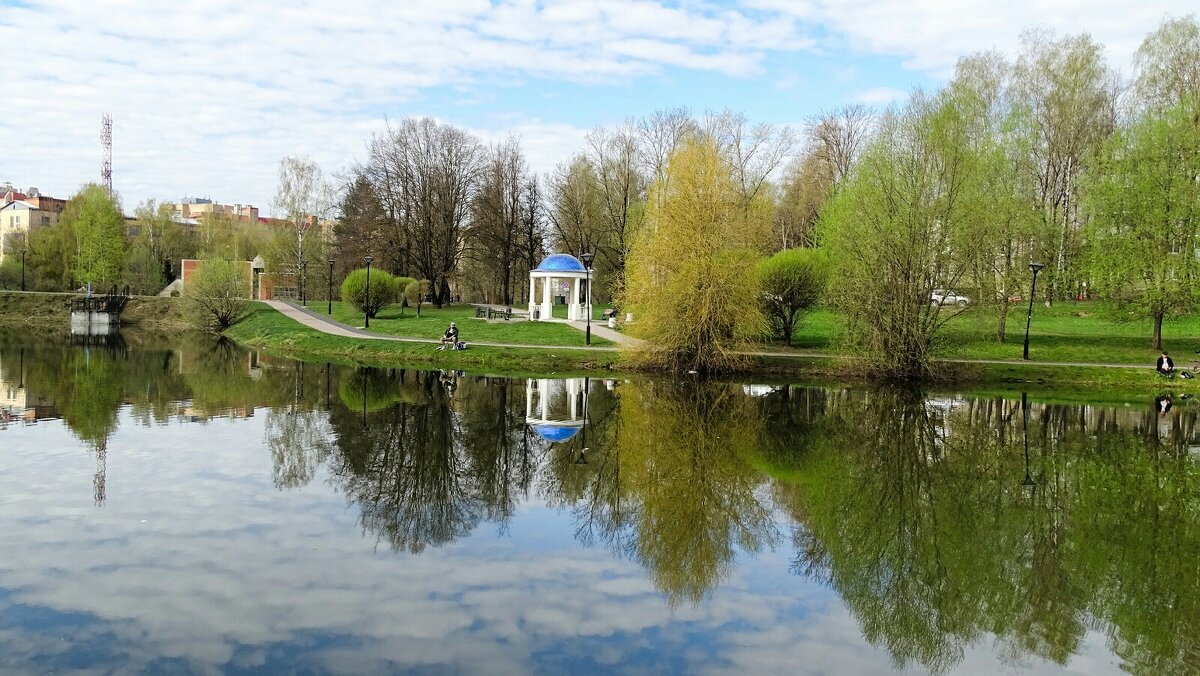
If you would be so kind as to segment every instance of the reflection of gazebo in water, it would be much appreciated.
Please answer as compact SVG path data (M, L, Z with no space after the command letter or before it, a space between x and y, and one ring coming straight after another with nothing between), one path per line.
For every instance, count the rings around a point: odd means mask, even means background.
M567 379L531 379L527 380L526 422L536 434L551 443L560 443L572 440L586 425L587 404L587 378L569 378Z

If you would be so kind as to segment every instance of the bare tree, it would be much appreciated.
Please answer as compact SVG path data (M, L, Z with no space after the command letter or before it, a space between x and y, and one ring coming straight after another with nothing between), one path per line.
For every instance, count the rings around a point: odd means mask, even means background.
M860 104L845 105L810 119L805 128L808 150L812 157L826 165L834 186L840 185L846 178L871 137L874 121L874 117L868 108Z
M411 265L420 277L431 280L435 303L439 308L450 300L450 281L466 251L471 204L478 187L485 154L479 141L463 130L423 118L405 120L373 138L369 146L368 171L394 225L388 239L394 249L403 252L400 261L406 267Z
M306 261L313 256L318 243L311 234L314 229L319 229L332 213L333 205L333 194L317 163L310 158L301 156L288 156L280 160L278 174L279 181L273 205L276 213L288 222L288 236L280 246L280 261L285 271L293 274L302 286L305 281L302 277L306 270Z

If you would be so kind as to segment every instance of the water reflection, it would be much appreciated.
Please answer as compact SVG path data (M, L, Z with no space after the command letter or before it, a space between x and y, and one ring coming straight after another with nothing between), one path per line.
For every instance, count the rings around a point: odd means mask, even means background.
M1200 582L1194 566L1200 555L1200 479L1196 401L1179 397L1136 405L1099 406L889 390L856 390L649 380L491 378L458 373L343 367L278 360L214 342L106 346L30 345L0 340L0 403L10 429L60 422L97 461L92 500L101 503L115 495L106 482L107 463L133 450L111 443L123 423L154 429L169 424L258 423L262 440L246 440L246 454L268 452L271 484L280 496L335 491L368 542L388 556L432 555L495 533L519 547L536 548L549 533L564 532L582 549L638 566L672 614L717 608L718 590L757 588L757 604L790 597L800 589L829 589L852 618L865 646L884 651L894 668L944 673L960 669L982 650L1009 668L1069 667L1098 634L1124 669L1137 673L1185 673L1200 668ZM790 559L790 579L779 583L764 567L778 550ZM470 586L438 589L450 599ZM581 586L604 584L580 571ZM705 644L721 644L719 624ZM543 507L556 516L529 521ZM476 551L480 567L497 564ZM783 619L803 625L805 612ZM125 484L125 492L156 489Z

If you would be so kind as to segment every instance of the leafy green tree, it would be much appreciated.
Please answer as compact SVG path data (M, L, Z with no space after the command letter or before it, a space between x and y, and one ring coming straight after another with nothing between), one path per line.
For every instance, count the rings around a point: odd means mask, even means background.
M370 272L370 288L367 287L367 270L363 268L352 271L342 283L341 296L344 301L348 302L360 312L365 312L368 316L373 318L386 306L396 302L399 292L397 278L385 271L374 270Z
M1135 64L1137 72L1134 88L1138 98L1142 104L1151 108L1165 109L1184 103L1190 104L1194 110L1200 109L1200 25L1193 14L1185 17L1164 19L1158 30L1147 36L1135 55Z
M91 283L101 288L119 281L124 270L127 251L124 217L118 203L99 185L92 184L85 187L70 200L77 203L77 209L64 210L60 221L68 221L65 226L77 233L78 245L78 255L74 263L73 273L76 279L83 283Z
M815 308L824 296L830 273L830 263L823 250L796 248L782 251L762 261L759 265L768 319L776 337L785 340L789 347L792 342L792 336L803 314Z
M427 280L410 280L404 287L404 296L407 303L415 306L417 311L417 316L420 317L421 307L425 300L430 288L430 282Z
M747 196L734 166L713 137L701 136L685 142L672 156L666 179L655 185L647 216L647 226L634 242L627 263L623 305L636 316L629 331L646 342L631 352L632 360L650 368L712 372L729 370L742 362L741 349L766 332L766 320L760 304L745 300L761 297L761 284L754 268L770 237L772 206L765 190Z
M194 246L180 224L171 219L168 205L158 205L154 200L147 200L138 206L134 213L134 224L135 234L130 243L124 281L137 293L155 294L178 276L180 259L194 257L196 253Z
M220 259L207 259L199 262L195 271L189 276L184 291L184 296L202 323L223 330L243 319L249 307L250 284L248 267L245 262Z
M856 171L844 182L821 218L822 236L830 256L838 267L831 284L833 302L847 315L849 341L870 360L880 375L889 379L915 380L932 376L930 357L935 337L951 314L930 300L934 289L956 289L972 269L988 224L979 149L975 147L965 102L949 94L932 97L915 93L903 110L883 116L877 138L868 147Z
M1161 350L1163 318L1170 314L1193 311L1197 305L1196 285L1200 280L1200 187L1200 126L1189 105L1179 104L1163 113L1145 112L1127 129L1118 131L1106 145L1088 179L1092 217L1089 236L1092 277L1097 288L1121 311L1134 316L1147 317L1153 320L1152 348Z

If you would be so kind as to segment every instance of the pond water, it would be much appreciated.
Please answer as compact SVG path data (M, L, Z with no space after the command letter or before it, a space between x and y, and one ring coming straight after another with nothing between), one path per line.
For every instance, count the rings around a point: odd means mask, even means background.
M1023 403L1021 398L773 385L604 379L509 379L450 373L347 368L269 358L220 343L70 345L8 336L0 348L0 673L927 673L1193 673L1200 669L1200 433L1192 400L1115 405Z

